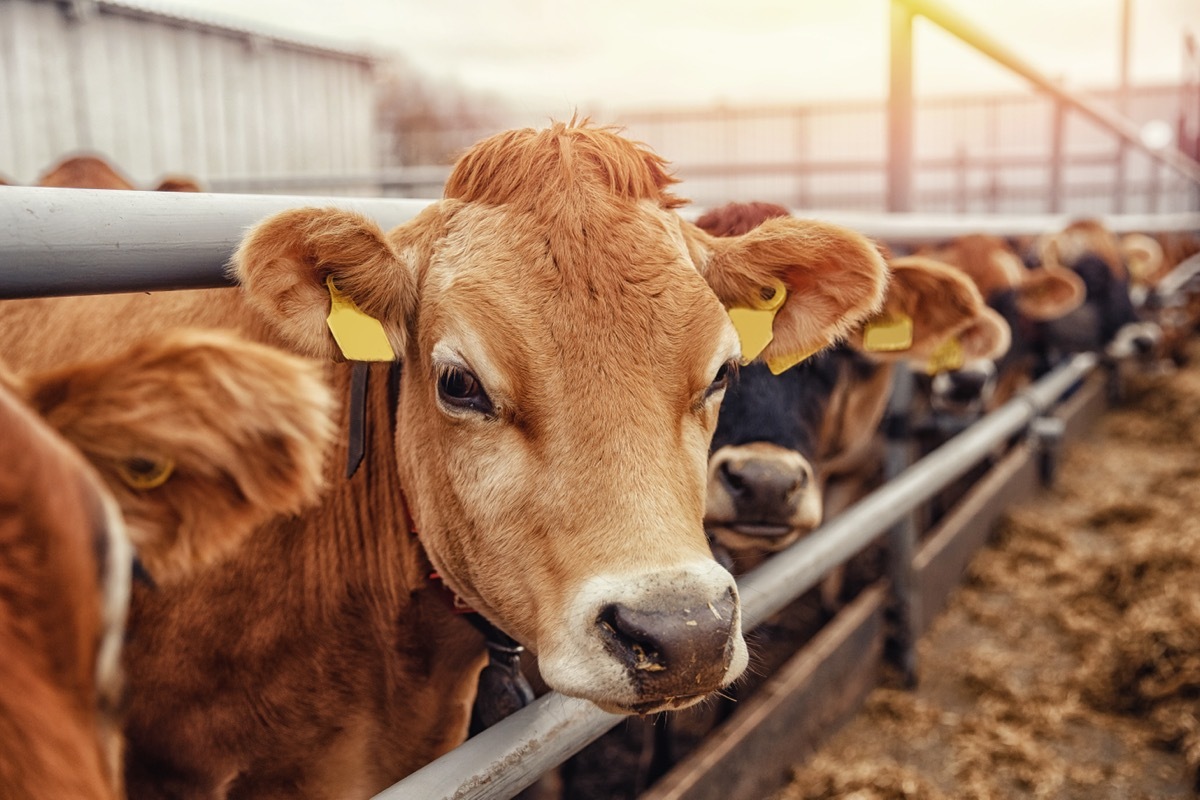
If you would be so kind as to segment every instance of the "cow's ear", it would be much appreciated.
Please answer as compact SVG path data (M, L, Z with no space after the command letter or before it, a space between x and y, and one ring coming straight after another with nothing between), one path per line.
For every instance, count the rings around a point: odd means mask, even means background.
M879 309L887 281L887 268L874 243L850 230L829 223L791 218L770 219L745 235L718 239L693 226L684 225L692 259L726 308L761 308L780 286L787 292L774 314L771 330L772 338L761 355L769 362L795 360L825 347L849 333L860 322Z
M182 330L141 342L110 358L57 368L26 376L30 404L96 467L120 503L139 555L157 582L172 582L238 547L260 525L276 516L296 513L315 501L324 487L324 467L335 436L332 414L335 403L318 363L222 332Z
M964 329L954 335L961 347L963 359L967 361L980 359L995 360L1006 354L1011 345L1011 328L1002 316L990 308L984 307L974 321Z
M849 339L850 345L880 360L904 360L923 363L947 340L977 320L986 306L976 287L964 273L950 266L924 257L910 256L893 259L890 265L891 276L882 310L852 333Z
M1123 236L1120 240L1121 252L1132 280L1137 283L1148 284L1161 269L1165 260L1163 248L1155 239L1144 234L1135 233Z
M375 353L381 348L385 355L362 360L387 360L388 344L397 359L405 350L409 322L416 307L415 266L406 262L393 242L402 237L403 226L387 236L375 222L358 213L332 208L302 208L279 213L257 224L247 234L232 260L232 274L244 287L248 301L270 321L282 336L302 353L323 358L359 358L334 338L326 321L335 305L378 321L387 343L381 343L372 322L365 336L374 338ZM421 216L407 224L420 225Z
M1060 267L1043 267L1029 271L1025 279L1017 288L1017 307L1022 314L1030 319L1043 321L1057 319L1080 307L1086 296L1086 288L1081 278L1071 270Z

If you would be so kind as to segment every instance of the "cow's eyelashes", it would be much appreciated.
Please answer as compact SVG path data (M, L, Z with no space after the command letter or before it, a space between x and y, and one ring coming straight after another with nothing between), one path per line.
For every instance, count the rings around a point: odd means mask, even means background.
M727 388L731 380L736 376L737 362L730 360L721 365L712 381L705 391L705 399Z
M465 410L490 416L494 414L493 404L477 377L467 369L457 366L444 366L439 371L437 383L439 400L449 408Z

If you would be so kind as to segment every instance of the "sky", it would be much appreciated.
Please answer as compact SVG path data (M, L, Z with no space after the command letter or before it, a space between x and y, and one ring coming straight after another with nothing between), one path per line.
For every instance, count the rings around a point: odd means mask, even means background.
M502 96L528 115L561 117L575 110L622 110L724 104L791 103L828 99L881 97L886 93L889 0L340 0L130 0L140 5L247 26L345 48L398 55L428 76ZM988 33L1044 73L1075 89L1114 85L1119 77L1119 28L1122 0L937 0ZM1200 39L1200 0L1130 0L1132 12L1130 70L1132 83L1179 82L1185 63L1183 36L1187 30ZM919 94L936 94L1023 89L1023 84L922 19L916 29L916 80ZM1199 55L1190 63L1190 75L1200 75Z

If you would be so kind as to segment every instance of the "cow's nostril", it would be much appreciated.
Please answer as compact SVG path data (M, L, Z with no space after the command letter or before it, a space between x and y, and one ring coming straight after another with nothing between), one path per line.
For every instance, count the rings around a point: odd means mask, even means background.
M596 622L606 637L609 648L632 670L642 672L658 672L666 669L660 646L650 624L657 615L638 612L619 604L611 604L603 608Z
M730 461L725 461L718 467L718 474L720 479L725 485L730 493L735 496L744 494L747 488L745 479L732 465Z

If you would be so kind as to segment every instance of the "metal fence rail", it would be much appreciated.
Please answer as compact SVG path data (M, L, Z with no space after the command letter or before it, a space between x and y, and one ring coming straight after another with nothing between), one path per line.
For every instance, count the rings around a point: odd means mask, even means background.
M303 206L331 206L359 211L377 220L386 229L411 219L432 201L411 199L236 195L0 187L0 298L200 288L228 285L225 268L245 229L271 213ZM892 244L908 244L974 233L1005 235L1034 235L1059 230L1071 220L1067 215L1025 215L869 214L827 211L804 214L843 225ZM1168 215L1128 215L1100 217L1115 232L1200 231L1200 212Z
M1098 365L1097 355L1089 353L1075 356L997 410L798 543L777 554L739 581L743 624L749 630L816 585L828 571L849 559L1007 440L1021 433ZM551 693L376 796L380 800L410 799L487 800L511 797L620 721L621 717L604 712L590 703Z

